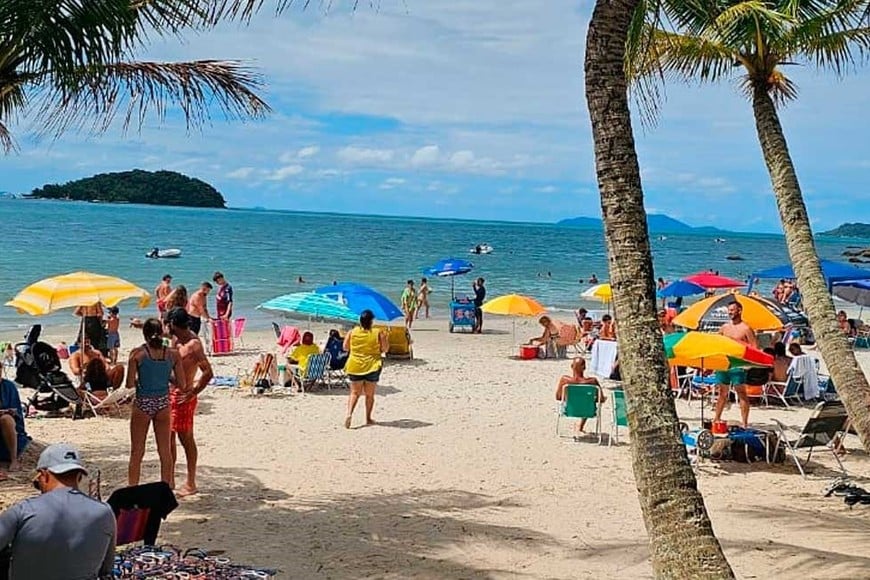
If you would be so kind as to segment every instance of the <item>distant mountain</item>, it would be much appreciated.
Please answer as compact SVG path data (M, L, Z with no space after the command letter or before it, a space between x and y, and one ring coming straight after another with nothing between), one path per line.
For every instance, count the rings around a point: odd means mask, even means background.
M870 224L860 223L845 223L832 230L819 234L824 236L841 237L870 238Z
M663 214L648 214L647 218L649 231L652 233L702 233L713 234L726 233L726 231L713 227L708 226L700 227L694 227ZM603 227L602 220L598 218L582 217L577 217L560 220L557 224L561 226L585 229L600 229Z

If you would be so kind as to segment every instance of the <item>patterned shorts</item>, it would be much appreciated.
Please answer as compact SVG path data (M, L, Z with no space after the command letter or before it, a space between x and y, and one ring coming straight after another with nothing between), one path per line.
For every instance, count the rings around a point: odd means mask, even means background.
M194 397L182 403L179 402L182 395L179 391L174 389L170 392L171 422L171 430L176 433L188 433L193 431L194 419L195 412L197 407L198 399Z
M137 397L134 402L135 406L141 411L147 415L153 420L159 412L169 407L170 403L169 397L166 395L153 397Z

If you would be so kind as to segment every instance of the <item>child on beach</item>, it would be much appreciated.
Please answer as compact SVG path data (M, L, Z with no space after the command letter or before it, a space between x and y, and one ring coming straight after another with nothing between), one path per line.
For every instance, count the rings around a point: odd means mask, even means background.
M119 311L119 307L112 307L108 309L108 315L105 324L107 335L107 348L109 352L109 360L112 365L117 364L117 358L120 345L120 339L119 328L120 324Z

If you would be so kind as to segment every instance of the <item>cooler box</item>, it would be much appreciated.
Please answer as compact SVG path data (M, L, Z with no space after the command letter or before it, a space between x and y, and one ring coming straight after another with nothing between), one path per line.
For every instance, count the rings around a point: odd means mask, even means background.
M449 332L453 332L455 328L466 328L470 330L473 328L475 319L475 307L472 301L466 300L454 300L449 305L449 314L450 318L449 323Z
M538 358L539 348L538 346L528 345L521 345L519 348L519 358L525 360L530 360Z

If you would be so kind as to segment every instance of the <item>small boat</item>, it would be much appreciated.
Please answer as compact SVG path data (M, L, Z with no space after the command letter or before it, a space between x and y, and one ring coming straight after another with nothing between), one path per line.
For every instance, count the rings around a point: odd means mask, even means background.
M719 244L727 242L726 241L726 239L719 237L715 238L715 243L719 243Z
M156 247L155 246L152 250L145 255L146 258L158 259L159 258L177 258L181 257L182 253L180 249L173 248L169 249L164 249L162 250Z
M738 255L730 255L725 257L726 260L735 261L743 261L745 260L742 256Z
M469 249L469 253L481 255L482 254L491 254L493 251L493 247L488 244L479 244L474 247Z
M669 238L666 237L668 236L660 235L656 238L660 241L665 241Z

